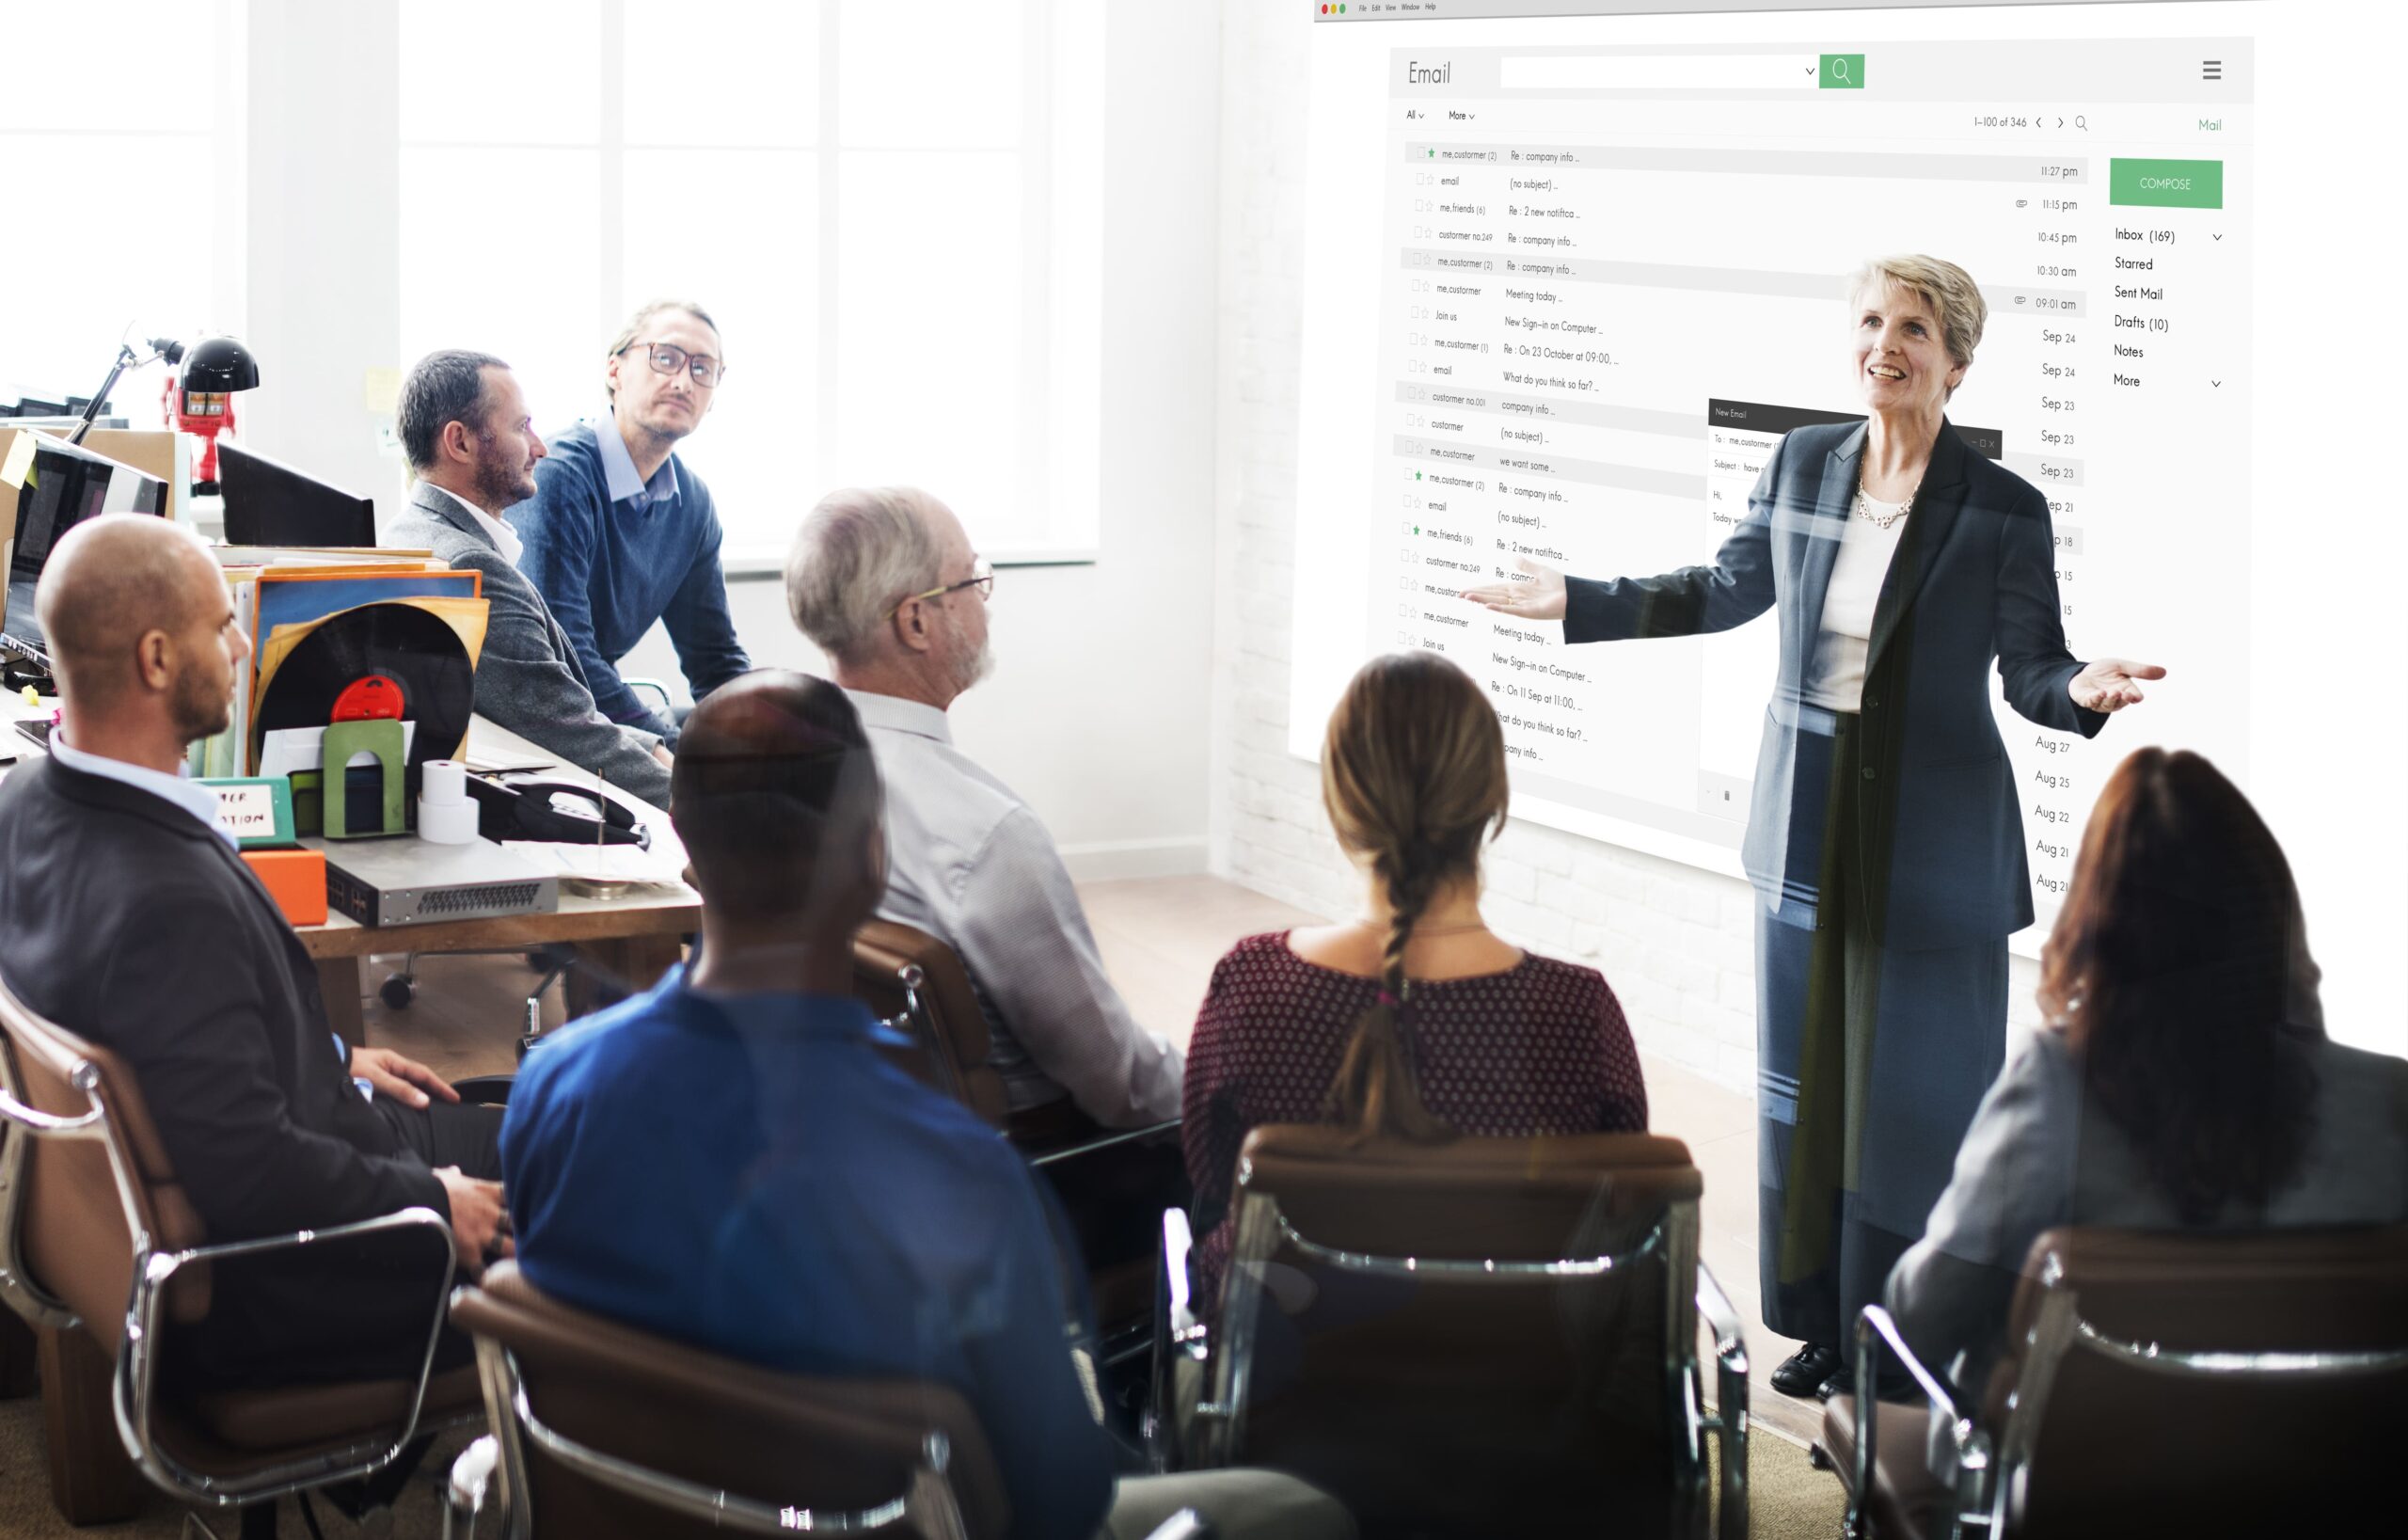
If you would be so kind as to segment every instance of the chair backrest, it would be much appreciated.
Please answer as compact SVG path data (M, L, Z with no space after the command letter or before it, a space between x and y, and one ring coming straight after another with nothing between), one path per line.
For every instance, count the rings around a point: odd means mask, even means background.
M78 1126L46 1130L11 1117L0 1191L0 1242L9 1278L29 1287L38 1305L75 1315L112 1357L121 1342L137 1249L178 1250L204 1244L205 1229L168 1160L133 1073L119 1056L37 1015L10 990L0 984L0 1073L9 1096L25 1108ZM206 1316L211 1299L208 1268L197 1265L178 1272L166 1294L169 1320L190 1323Z
M1697 1207L1703 1182L1682 1142L1641 1135L1461 1139L1436 1145L1354 1138L1348 1130L1269 1125L1253 1131L1240 1154L1236 1231L1214 1344L1212 1400L1231 1409L1227 1457L1297 1471L1347 1502L1367 1532L1545 1533L1570 1523L1664 1533L1703 1485L1681 1410L1695 1376Z
M832 1518L910 1505L874 1533L987 1540L1005 1534L1009 1517L1001 1480L974 1413L950 1388L922 1382L826 1379L778 1373L670 1341L569 1308L539 1292L512 1262L489 1268L481 1286L454 1294L453 1323L476 1338L491 1424L503 1444L506 1487L523 1471L525 1485L509 1493L532 1528L513 1533L595 1540L676 1540L726 1534L728 1528L659 1498L660 1478L768 1505L787 1515L780 1529L832 1528ZM558 1452L562 1439L621 1469L624 1480L597 1477L590 1458ZM945 1454L941 1474L928 1467L929 1435L940 1436ZM958 1532L944 1516L958 1511Z
M2320 1503L2362 1498L2379 1479L2408 1424L2408 1226L2378 1229L2201 1233L2076 1228L2047 1231L2034 1245L2010 1315L2009 1356L1992 1380L1992 1425L2003 1427L1998 1458L2006 1532L2036 1536L2295 1532Z
M948 945L924 931L894 921L871 920L856 932L853 945L855 993L883 1019L906 1018L922 1059L910 1067L926 1081L962 1102L990 1124L1002 1129L1010 1116L1009 1101L1002 1076L990 1063L993 1042L966 968Z

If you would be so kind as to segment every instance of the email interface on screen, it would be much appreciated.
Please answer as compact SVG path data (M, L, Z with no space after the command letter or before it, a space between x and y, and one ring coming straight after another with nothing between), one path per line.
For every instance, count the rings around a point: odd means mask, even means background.
M2250 302L2249 39L2233 36L2042 37L2050 12L1986 13L1998 36L1907 37L1916 13L1884 13L1870 38L1762 14L1742 41L1725 18L1711 40L1549 45L1536 23L1496 43L1404 26L1359 28L1321 70L1379 70L1376 187L1357 190L1377 238L1317 242L1322 260L1368 264L1347 280L1378 296L1351 364L1337 356L1348 307L1307 320L1307 398L1340 380L1369 409L1307 423L1307 506L1354 500L1369 594L1351 659L1316 647L1331 618L1299 613L1297 749L1309 752L1332 682L1366 652L1414 646L1444 652L1486 683L1503 719L1523 815L1718 865L1738 845L1776 655L1770 619L1713 638L1567 649L1556 623L1515 622L1465 604L1458 591L1511 574L1519 556L1588 576L1643 575L1711 560L1783 433L1858 413L1844 276L1874 254L1927 251L1972 270L1989 306L1988 331L1949 415L1972 445L2048 494L2066 629L2076 656L2174 654L2234 685L2152 706L2151 738L2210 744L2229 764L2244 754L2248 394L2241 388ZM2000 701L2001 728L2021 786L2036 903L2046 925L2098 786L2126 747L2036 728ZM1966 35L1974 16L1934 13Z

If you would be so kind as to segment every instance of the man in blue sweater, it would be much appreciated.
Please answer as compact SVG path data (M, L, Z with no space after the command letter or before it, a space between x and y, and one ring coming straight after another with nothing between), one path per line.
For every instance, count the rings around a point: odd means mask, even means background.
M614 722L658 734L673 749L679 727L672 715L649 706L618 675L616 664L657 621L664 623L693 696L698 699L751 667L730 616L721 562L721 531L708 488L673 451L708 414L727 367L717 328L706 312L689 301L656 301L638 310L607 355L603 375L611 411L552 436L535 475L536 494L506 514L524 547L518 567L538 588L568 638L600 711Z
M697 960L644 994L558 1033L530 1056L514 1090L499 1144L520 1264L531 1282L568 1304L712 1351L790 1373L937 1381L958 1389L976 1412L1011 1504L1011 1540L1133 1540L1191 1504L1215 1522L1224 1540L1352 1540L1353 1523L1332 1499L1275 1472L1227 1470L1115 1481L1116 1453L1091 1392L1093 1326L1057 1215L1020 1154L964 1106L905 1074L879 1052L887 1033L851 992L850 933L872 913L886 878L879 779L861 722L844 691L800 675L764 670L736 681L696 709L675 761L673 815L705 900Z

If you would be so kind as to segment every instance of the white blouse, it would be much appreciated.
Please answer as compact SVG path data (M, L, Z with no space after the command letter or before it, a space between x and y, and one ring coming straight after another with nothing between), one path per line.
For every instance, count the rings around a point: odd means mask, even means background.
M1829 709L1852 713L1860 710L1875 611L1886 574L1911 516L1893 519L1886 530L1854 512L1854 502L1829 580L1814 659L1805 688L1807 703ZM1887 519L1906 505L1864 497L1862 505L1877 518Z

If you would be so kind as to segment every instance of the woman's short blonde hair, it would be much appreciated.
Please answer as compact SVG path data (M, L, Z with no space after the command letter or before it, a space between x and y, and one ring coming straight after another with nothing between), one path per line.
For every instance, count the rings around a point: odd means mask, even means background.
M1982 338L1988 310L1972 275L1962 267L1943 260L1919 254L1877 258L1867 261L1850 278L1846 294L1851 302L1878 288L1895 287L1922 300L1941 325L1942 343L1953 362L1961 368L1970 365Z

